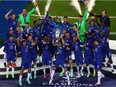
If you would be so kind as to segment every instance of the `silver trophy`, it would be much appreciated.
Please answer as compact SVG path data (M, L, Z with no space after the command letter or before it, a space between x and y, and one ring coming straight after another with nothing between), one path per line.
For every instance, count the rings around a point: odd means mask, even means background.
M55 33L54 44L57 45L58 45L60 40L61 30L60 29L56 29L54 35Z

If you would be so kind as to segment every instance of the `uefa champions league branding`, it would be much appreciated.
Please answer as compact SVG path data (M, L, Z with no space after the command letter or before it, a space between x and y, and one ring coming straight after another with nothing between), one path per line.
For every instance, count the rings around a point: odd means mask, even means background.
M88 83L81 83L77 81L79 80L74 80L77 78L72 78L75 79L71 81L71 83L70 87L78 87L82 86L87 87L94 87L94 84ZM63 79L65 80L61 80L58 82L52 82L50 86L59 87L68 87L67 80ZM43 82L42 86L43 85L44 86L48 86L49 84L49 82Z

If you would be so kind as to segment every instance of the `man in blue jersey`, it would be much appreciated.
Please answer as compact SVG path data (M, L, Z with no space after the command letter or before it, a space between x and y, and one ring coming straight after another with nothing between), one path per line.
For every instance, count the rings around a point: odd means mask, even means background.
M7 71L6 76L7 79L9 76L9 66L11 61L12 67L12 74L11 74L13 79L14 77L15 79L14 74L14 68L16 67L14 67L16 59L15 60L17 49L16 48L17 44L15 40L14 41L14 36L10 35L8 40L6 41L4 47L5 45L4 52L6 53L7 63L6 73Z
M25 28L23 32L23 39L27 39L28 35L30 32L31 27L30 26L28 22L25 23Z
M46 78L46 74L45 65L49 65L50 71L50 77L51 75L51 55L50 46L52 42L50 42L52 41L48 39L47 36L43 36L42 45L41 44L42 48L42 63L44 75L44 78Z
M51 77L49 81L49 84L51 84L53 80L53 77L55 73L56 67L57 69L60 64L63 68L66 74L67 79L68 81L68 85L70 85L70 81L68 73L66 64L65 59L65 54L64 56L65 52L65 47L63 47L63 45L62 40L61 40L58 46L55 47L56 51L55 49L56 54L56 58L54 66L52 70Z
M9 40L9 36L11 35L14 36L15 39L16 35L12 27L11 27L9 31L8 30L6 37L7 35L7 40ZM6 56L6 52L4 55L4 65L6 68L6 61L7 63ZM0 47L0 48L6 45L4 44L6 43L3 43ZM10 65L11 66L12 66L11 62ZM5 49L4 48L4 50L5 50Z
M41 57L42 51L41 45L42 35L42 26L44 22L44 20L40 23L39 24L37 20L36 20L32 23L34 24L34 28L33 26L29 31L29 32L32 36L33 39L37 39L38 43L37 46L38 44L39 52L38 51L39 54L39 62Z
M12 12L12 8L5 16L5 17L8 22L9 29L8 27L9 30L11 27L12 27L15 32L16 29L17 24L18 26L18 16L15 15L17 14L12 13L12 15L11 12ZM10 14L11 14L11 16L9 16Z
M30 25L29 21L28 23L27 21L25 24L25 29L23 30L27 30L27 33L30 32L28 30L31 28Z
M110 31L109 30L105 25L104 23L101 23L100 27L99 25L100 31L103 31L105 36L109 38Z
M72 24L68 22L68 18L69 17L65 16L64 15L63 20L62 26L64 30L66 30L71 27L72 27Z
M88 36L91 41L91 43L95 42L93 41L100 38L100 36L99 32L97 32L94 30L92 30L90 34L87 35L87 38Z
M23 31L22 33L21 28L22 27L18 26L16 28L15 36L16 40L20 40L23 39Z
M11 27L7 34L7 39L9 39L9 36L12 35L13 35L15 39L16 35L12 27Z
M48 17L44 24L42 32L42 35L44 35L52 37L52 32L55 25L56 27L56 25L53 21L51 17Z
M103 63L107 68L107 64L110 64L112 71L113 73L114 71L114 67L113 66L112 55L110 50L109 41L109 37L108 37L104 34L107 34L102 30L100 33L100 41L102 42L103 46L102 53ZM107 63L106 64L105 58L107 57L109 59Z
M57 25L54 27L61 29L65 29L63 27L63 23L60 21L58 17L55 17L54 19L54 23Z
M79 77L81 73L81 76L83 76L83 74L84 64L83 66L84 62L84 59L82 53L82 51L83 43L80 42L78 37L76 36L74 37L73 38L72 51L73 49L75 57L75 61L77 65L77 69L78 73L77 73ZM79 66L81 65L81 70L79 70Z
M88 28L88 33L91 33L92 29L93 30L97 32L99 31L98 27L95 25L95 21L93 19L92 21L91 19L90 24Z
M21 46L21 52L22 56L21 67L19 78L19 85L22 86L22 78L24 70L24 69L28 69L28 73L26 81L29 83L27 84L31 84L30 79L29 80L31 73L31 59L29 55L29 48L27 44L26 45L26 40L24 40L20 43L22 43Z
M69 62L70 66L70 77L73 77L74 76L73 71L72 57L71 50L72 39L70 35L70 32L68 31L66 31L63 37L63 42L66 48L65 54L65 58L67 58ZM62 76L63 72L63 71L59 74Z
M7 36L7 40L9 40L9 36L13 36L15 40L16 38L15 39L16 35L12 27L11 27L6 36ZM6 56L6 52L4 55L4 65L6 68L6 63L7 61ZM4 44L6 43L3 43L0 47L0 48L6 45ZM12 66L11 62L10 61L10 66ZM4 49L5 51L5 48Z
M94 60L95 64L94 65L97 72L97 83L95 85L97 86L101 84L101 78L105 77L104 76L101 71L102 65L102 52L103 46L100 42L99 40L95 40L94 43Z
M79 31L76 24L73 24L72 27L68 28L68 30L70 33L71 38L73 39L74 36L78 36L77 37L79 36Z
M32 63L33 61L34 71L34 78L36 78L36 70L37 66L36 62L37 58L37 40L33 39L32 36L33 35L28 35L28 38L26 42L28 47L29 47L29 55L31 59Z
M87 77L90 77L90 66L89 68L90 64L92 64L93 72L93 76L97 75L96 74L96 72L94 68L94 62L93 49L92 44L90 40L86 38L85 41L84 54L86 64L87 68L87 73L88 71Z
M39 50L39 59L41 56L42 52L41 43L40 45L42 38L42 26L47 19L48 17L49 12L44 19L39 23L38 22L36 19L33 23L34 25L34 27L29 30L29 32L32 36L33 39L37 39L38 41L38 45L37 43Z
M38 22L36 19L33 23L34 25L34 27L29 30L29 33L32 34L33 39L38 38L38 40L41 40L42 36L42 26L47 19L48 17L49 12L44 19L39 23Z
M15 36L15 38L17 42L17 50L19 53L20 49L20 44L23 39L23 32L21 31L21 27L19 26L17 26Z
M34 26L34 27L29 30L29 32L32 36L33 39L37 38L37 36L39 40L41 40L41 29L42 25L37 23L39 22L37 20L33 22ZM39 36L40 37L38 37L38 36Z

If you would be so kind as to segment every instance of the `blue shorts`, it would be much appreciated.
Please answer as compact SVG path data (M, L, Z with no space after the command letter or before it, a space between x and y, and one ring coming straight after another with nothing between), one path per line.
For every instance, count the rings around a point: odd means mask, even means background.
M31 61L36 62L37 60L37 55L31 55L30 57Z
M102 58L106 58L106 57L110 59L112 57L111 52L109 47L105 47L107 48L103 47L105 48L102 50Z
M102 66L102 58L95 58L94 66L96 70L101 70Z
M85 60L87 67L89 64L93 64L94 66L94 60L93 56L87 56L86 55Z
M106 56L106 55L104 51L102 51L102 56L101 54L102 58L104 58L105 60Z
M6 54L7 62L13 61L14 63L16 61L15 56L15 55Z
M60 64L63 68L67 68L65 60L57 59L56 60L54 65L55 69L56 67L57 69Z
M77 54L75 57L75 61L77 65L82 64L80 65L84 64L83 56L81 55L78 56Z
M51 59L50 55L43 55L42 53L42 65L50 65L51 63Z
M31 61L23 60L21 64L21 68L24 69L32 68L31 67Z
M72 60L72 58L71 51L65 51L65 55L67 55L65 57L69 59L67 60Z

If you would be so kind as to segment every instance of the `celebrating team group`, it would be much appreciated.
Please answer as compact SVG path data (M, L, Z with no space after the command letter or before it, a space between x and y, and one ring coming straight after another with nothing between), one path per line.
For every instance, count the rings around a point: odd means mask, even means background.
M7 39L3 45L5 54L4 57L4 64L6 67L6 78L9 78L9 71L10 65L12 68L12 78L15 78L14 73L15 68L17 59L16 60L16 56L20 53L22 58L21 63L21 68L19 78L19 85L22 86L22 79L23 73L25 69L28 69L28 72L26 81L30 84L31 84L30 78L31 80L33 76L35 80L37 77L37 53L40 60L41 57L42 59L43 77L45 80L46 76L46 70L45 66L47 65L49 68L50 76L49 85L52 83L56 68L57 69L61 64L62 70L62 71L59 76L63 76L64 72L66 74L68 85L70 85L70 78L74 77L73 69L74 65L74 63L76 63L77 71L77 76L82 76L84 75L83 71L86 66L87 72L87 77L90 77L91 74L90 69L90 65L93 69L93 76L97 76L97 83L94 85L100 85L101 83L101 78L106 77L102 74L101 69L103 67L107 67L108 63L110 65L112 72L114 72L113 65L112 57L109 45L109 40L110 20L108 16L106 11L102 11L102 14L100 15L90 13L91 17L87 19L88 10L86 10L83 16L81 15L78 16L78 20L76 23L72 24L68 22L68 17L66 16L63 17L63 22L60 21L58 17L52 18L50 12L47 12L46 16L41 20L37 19L38 20L33 21L33 27L30 27L30 18L31 14L35 11L35 7L29 12L27 13L26 9L23 9L22 13L20 15L16 16L16 14L12 13L11 9L5 16L5 17L8 22L9 27L7 35ZM31 69L34 68L34 75L33 75L32 74ZM85 25L85 24L88 24L87 29ZM74 56L74 58L72 58L72 53ZM68 64L71 66L67 67L67 65ZM108 58L108 61L106 61L106 58ZM55 59L55 62L52 61ZM74 61L71 60L74 59Z

